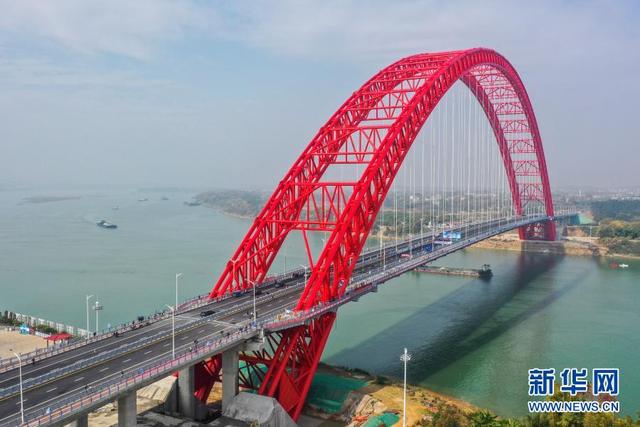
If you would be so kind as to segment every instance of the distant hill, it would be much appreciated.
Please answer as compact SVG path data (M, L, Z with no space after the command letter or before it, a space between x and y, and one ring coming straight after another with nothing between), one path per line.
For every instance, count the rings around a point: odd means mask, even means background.
M200 193L195 196L195 201L219 210L227 214L247 218L254 218L262 208L267 200L268 194L263 192L255 191L231 190L215 190Z

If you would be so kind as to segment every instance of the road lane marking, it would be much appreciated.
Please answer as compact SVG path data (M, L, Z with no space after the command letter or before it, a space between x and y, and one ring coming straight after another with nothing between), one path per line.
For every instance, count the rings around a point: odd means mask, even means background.
M167 347L171 345L171 343L167 343L163 345L163 347Z
M84 377L80 377L74 380L74 382L76 382L80 381L84 379Z
M46 393L49 393L54 391L58 388L56 387L54 387L46 391Z
M149 363L152 361L161 360L159 359L165 355L160 355L153 357L149 360L145 360L139 363L134 364L131 367L141 366ZM115 378L121 374L119 372L114 374L112 373L107 373L105 377L99 381L95 381L89 384L89 386L93 386L95 384L100 384L100 381L104 381L105 378ZM219 337L219 332L217 329L208 333L207 333L205 337L201 337L206 340L210 338L214 340ZM46 403L54 401L62 397L58 396L44 401L37 404L39 406L45 405ZM72 392L62 392L62 396L67 395ZM74 381L78 381L85 378L83 377ZM228 318L228 316L221 316L221 318ZM230 325L237 327L237 325L226 323ZM168 342L166 346L171 345Z
M99 372L103 372L109 369L109 367L105 367L101 369L100 368Z
M152 350L147 350L149 351L144 352L144 356L145 355L152 353Z
M131 361L133 359L129 358L124 360L120 363L126 363Z

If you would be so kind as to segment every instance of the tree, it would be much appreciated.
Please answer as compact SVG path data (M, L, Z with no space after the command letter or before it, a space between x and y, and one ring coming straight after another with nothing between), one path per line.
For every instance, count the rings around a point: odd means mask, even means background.
M497 416L486 410L480 410L467 415L467 419L469 420L469 426L474 427L488 427L499 426L500 424L497 420Z

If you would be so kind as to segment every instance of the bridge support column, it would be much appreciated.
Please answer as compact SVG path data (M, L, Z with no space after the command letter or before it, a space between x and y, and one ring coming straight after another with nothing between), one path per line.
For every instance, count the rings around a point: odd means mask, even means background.
M240 347L235 347L230 349L229 349L222 353L222 411L224 412L232 401L239 391L239 381L238 377L239 363L239 355Z
M88 414L85 414L68 424L69 427L88 427Z
M178 412L185 417L196 420L196 400L194 396L195 386L195 379L194 366L189 366L180 371L179 370L177 391L178 401Z
M133 391L118 398L117 402L118 412L118 427L132 427L136 426L137 422L136 392L137 391Z

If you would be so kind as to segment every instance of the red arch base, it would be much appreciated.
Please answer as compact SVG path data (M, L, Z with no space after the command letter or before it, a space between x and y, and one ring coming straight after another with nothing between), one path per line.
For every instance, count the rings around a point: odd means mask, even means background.
M457 80L463 81L481 104L492 127L503 161L516 213L521 214L543 210L549 217L553 217L553 206L545 158L537 123L527 92L516 71L506 59L492 50L477 48L468 50L415 55L400 60L377 73L349 98L319 131L279 184L222 273L210 294L215 297L238 290L244 290L263 281L282 244L292 230L302 231L312 269L306 287L296 307L304 311L342 295L379 210L396 175L417 134L442 97ZM261 366L249 378L262 378L259 386L247 380L243 385L277 398L296 420L300 412L335 315L317 318L310 325L270 335L270 348L259 354L245 355L243 359L251 367ZM358 182L329 182L322 179L329 166L346 164L359 165L365 170ZM521 239L555 239L555 225L551 221L520 229ZM319 258L314 259L308 246L307 234L320 231L331 233Z

